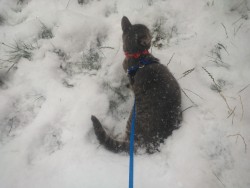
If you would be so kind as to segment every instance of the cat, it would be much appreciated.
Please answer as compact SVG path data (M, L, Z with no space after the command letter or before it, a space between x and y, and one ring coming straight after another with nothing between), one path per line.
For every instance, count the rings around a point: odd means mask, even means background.
M160 144L163 143L166 138L171 135L174 130L178 128L182 119L181 106L181 90L177 81L167 68L167 67L160 63L158 59L148 52L148 50L151 46L151 42L152 38L149 30L145 25L137 24L132 25L127 17L124 16L121 21L122 31L123 47L126 57L123 62L123 67L126 73L129 69L129 76L130 87L134 93L135 98L136 110L135 133L134 137L135 147L135 152L139 149L143 149L150 154L159 151ZM94 115L90 116L93 123L94 131L101 145L102 145L107 149L115 153L124 152L129 152L129 141L132 113L131 111L127 124L125 140L118 140L107 134L99 120ZM149 62L142 65L141 62Z

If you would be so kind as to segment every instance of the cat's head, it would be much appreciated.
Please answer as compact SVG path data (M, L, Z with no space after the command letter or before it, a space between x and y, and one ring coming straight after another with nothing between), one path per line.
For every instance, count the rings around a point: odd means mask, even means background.
M147 50L150 48L151 44L151 40L152 38L149 29L144 25L140 24L136 24L132 25L127 17L124 16L121 21L121 24L123 32L122 39L123 37L123 49L125 52L134 53L138 52L139 51Z

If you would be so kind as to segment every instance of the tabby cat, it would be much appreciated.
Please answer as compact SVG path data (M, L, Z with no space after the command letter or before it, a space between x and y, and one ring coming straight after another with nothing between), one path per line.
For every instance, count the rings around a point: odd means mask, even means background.
M130 82L130 86L134 93L136 106L135 137L135 151L138 151L139 148L144 149L148 153L153 153L160 150L159 149L160 144L163 143L166 138L172 134L173 130L177 129L182 119L181 108L181 93L179 85L176 80L167 68L167 67L162 64L151 54L148 51L151 45L151 40L152 38L149 30L145 25L137 24L132 25L127 17L123 16L121 23L123 34L122 36L123 40L123 47L126 57L123 62L124 71L129 73L128 75ZM107 149L114 152L129 152L129 141L132 112L131 113L127 123L125 140L118 140L107 134L99 120L94 116L91 117L93 124L95 133L101 145L102 145Z

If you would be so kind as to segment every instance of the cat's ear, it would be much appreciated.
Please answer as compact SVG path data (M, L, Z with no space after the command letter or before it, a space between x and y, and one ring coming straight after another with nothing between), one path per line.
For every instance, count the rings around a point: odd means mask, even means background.
M126 16L123 16L122 21L121 19L121 24L123 32L125 32L129 30L131 30L129 29L133 26L132 25L129 20Z

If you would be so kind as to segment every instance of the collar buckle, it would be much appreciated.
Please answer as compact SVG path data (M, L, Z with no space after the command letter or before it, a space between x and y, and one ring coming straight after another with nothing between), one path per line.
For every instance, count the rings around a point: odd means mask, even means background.
M141 69L145 67L145 64L140 64L139 67L139 69Z

